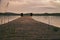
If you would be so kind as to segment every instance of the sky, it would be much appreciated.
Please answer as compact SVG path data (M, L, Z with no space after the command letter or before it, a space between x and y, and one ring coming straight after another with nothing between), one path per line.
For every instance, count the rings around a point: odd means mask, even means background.
M41 13L42 12L45 13L45 12L60 12L60 1L59 0L1 0L1 2L0 2L0 8L1 8L0 12L17 12L17 13L23 12L23 13L30 13L31 11L32 13ZM7 3L8 3L8 4ZM8 6L7 6L8 5Z

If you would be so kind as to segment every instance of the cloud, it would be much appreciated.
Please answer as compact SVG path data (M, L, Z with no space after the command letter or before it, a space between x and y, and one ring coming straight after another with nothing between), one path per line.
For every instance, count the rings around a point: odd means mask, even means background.
M55 3L51 0L11 0L10 2L9 0L9 5L10 6L6 7L6 3L5 4L4 8L3 6L2 9L7 9L7 11L14 12L59 12L60 8L59 5L56 4L55 6ZM2 5L4 5L3 3ZM3 11L5 10L1 10Z

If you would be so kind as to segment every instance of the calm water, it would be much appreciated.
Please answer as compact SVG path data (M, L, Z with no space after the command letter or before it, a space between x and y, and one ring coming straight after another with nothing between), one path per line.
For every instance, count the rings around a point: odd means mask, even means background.
M34 21L42 22L48 24L55 26L60 27L60 17L58 16L32 16L32 19L36 20ZM20 18L20 16L0 16L0 25L3 24L7 23L14 20L18 18Z
M60 27L60 17L58 16L33 16L32 18L37 21L42 22L48 24L55 26Z
M18 18L20 18L20 16L0 16L0 25L3 24L7 23L14 20Z

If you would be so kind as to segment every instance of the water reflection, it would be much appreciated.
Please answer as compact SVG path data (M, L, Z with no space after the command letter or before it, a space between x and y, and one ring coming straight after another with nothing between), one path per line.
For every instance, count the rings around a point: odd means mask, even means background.
M32 18L37 21L40 22L41 22L51 25L55 26L60 28L60 17L58 16L59 17L55 16L33 16Z
M32 16L32 20L33 19L39 22L43 22L43 23L55 26L60 28L60 16ZM3 24L10 22L16 19L22 17L20 16L0 16L0 25Z
M20 16L0 16L0 25L3 24L7 23L14 20L18 18L20 18Z

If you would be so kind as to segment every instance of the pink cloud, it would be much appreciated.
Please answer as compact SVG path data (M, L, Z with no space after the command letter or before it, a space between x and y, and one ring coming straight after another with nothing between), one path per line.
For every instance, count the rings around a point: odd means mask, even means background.
M1 8L3 9L7 9L7 11L16 12L59 12L60 7L56 5L54 5L56 4L51 2L53 1L47 0L11 0L10 2L9 0L9 5L10 6L6 7L6 3L4 7ZM2 4L3 4L3 3L2 2ZM2 9L2 11L3 11L3 10Z

